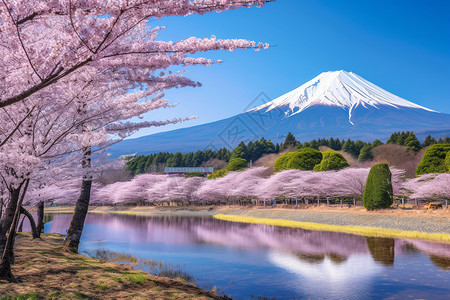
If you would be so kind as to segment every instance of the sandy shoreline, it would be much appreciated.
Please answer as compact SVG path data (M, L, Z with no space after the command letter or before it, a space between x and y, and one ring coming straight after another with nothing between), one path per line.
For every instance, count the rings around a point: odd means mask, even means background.
M147 216L162 215L195 216L212 216L220 214L244 217L263 218L332 225L371 227L409 231L415 231L423 233L433 233L450 234L450 210L443 209L434 211L407 209L395 209L373 212L368 212L363 208L339 208L317 207L309 209L263 208L233 207L131 207L91 207L89 212L98 213L109 213ZM47 213L52 213L72 212L74 207L49 207L45 209Z

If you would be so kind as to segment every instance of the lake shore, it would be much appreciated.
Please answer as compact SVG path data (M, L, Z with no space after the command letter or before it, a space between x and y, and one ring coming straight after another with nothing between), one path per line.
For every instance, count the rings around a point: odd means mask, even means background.
M223 215L228 216L227 220L292 227L297 227L306 229L345 232L364 235L405 238L417 238L450 243L450 209L431 210L406 208L398 208L368 212L362 207L339 207L313 206L298 209L288 208L240 207L239 206L217 207L150 207L122 206L118 207L96 206L89 209L91 213L107 213L129 215L152 216L163 215L186 216L212 216ZM68 213L73 212L74 207L47 207L46 213ZM284 225L277 220L283 220L296 223L288 223ZM376 232L369 233L368 230L375 228ZM329 226L338 226L337 230ZM271 224L267 219L274 220ZM365 235L362 229L367 230ZM230 216L235 216L234 220ZM413 232L421 234L411 234Z
M22 283L10 283L0 280L0 299L147 299L225 299L209 291L204 290L182 281L151 275L145 272L134 270L131 266L117 263L105 262L79 254L69 253L62 251L64 236L57 234L43 234L41 239L32 240L30 233L19 233L16 239L15 263L12 267L13 273Z

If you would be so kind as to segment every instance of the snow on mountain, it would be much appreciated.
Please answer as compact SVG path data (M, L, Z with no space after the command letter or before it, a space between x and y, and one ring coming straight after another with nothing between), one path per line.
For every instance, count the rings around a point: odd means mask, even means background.
M287 117L300 113L310 107L317 105L336 106L348 110L348 114L349 122L353 125L351 118L354 110L361 104L365 109L369 106L376 108L381 105L385 105L397 108L403 107L423 109L429 111L434 111L421 106L390 93L354 73L341 70L342 71L334 71L324 72L296 89L281 96L272 101L251 110L249 111L257 111L264 110L269 111L278 108L289 108L285 112Z
M392 94L353 73L344 71L333 71L323 73L292 91L256 108L232 117L210 123L155 134L133 139L129 139L115 145L111 148L112 157L133 153L145 154L159 152L189 152L207 148L214 149L225 147L232 149L242 141L246 142L264 137L275 143L283 142L286 134L291 131L297 139L302 142L320 138L360 139L366 141L377 139L384 141L395 131L414 131L421 140L430 134L437 138L450 135L450 115L433 111Z

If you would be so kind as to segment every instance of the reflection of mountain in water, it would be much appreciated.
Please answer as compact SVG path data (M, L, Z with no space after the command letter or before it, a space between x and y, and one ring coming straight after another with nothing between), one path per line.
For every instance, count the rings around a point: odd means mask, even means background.
M395 254L407 254L413 251L411 247L431 255L433 263L442 268L448 268L450 257L450 245L421 241L364 237L350 234L277 227L273 226L227 222L207 217L203 218L195 217L165 216L145 217L141 216L98 214L88 214L86 224L91 238L110 239L117 241L136 241L142 243L157 242L171 244L197 244L204 243L224 245L235 248L252 249L269 249L292 253L298 260L309 263L321 263L325 259L335 264L345 263L350 255L370 254L375 262L388 266L393 265ZM54 216L51 232L65 234L71 220L72 214L59 214ZM106 232L112 232L111 236L105 236ZM104 227L109 230L97 230Z

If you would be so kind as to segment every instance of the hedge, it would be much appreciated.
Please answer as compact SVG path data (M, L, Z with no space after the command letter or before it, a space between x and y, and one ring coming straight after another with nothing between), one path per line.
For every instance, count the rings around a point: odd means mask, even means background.
M372 166L367 179L364 191L363 198L363 204L366 209L369 210L388 208L392 205L393 201L393 191L391 179L392 175L387 164L383 163Z

